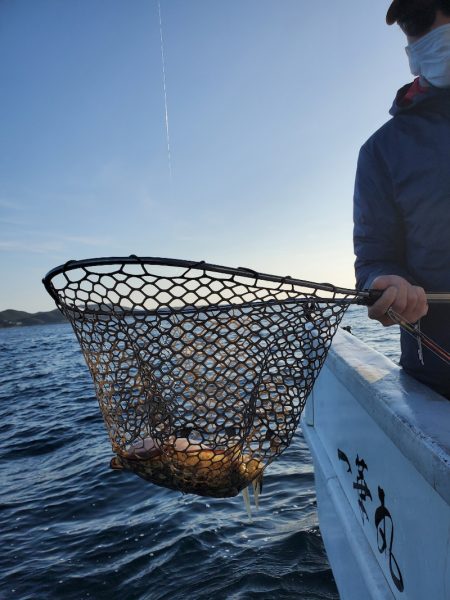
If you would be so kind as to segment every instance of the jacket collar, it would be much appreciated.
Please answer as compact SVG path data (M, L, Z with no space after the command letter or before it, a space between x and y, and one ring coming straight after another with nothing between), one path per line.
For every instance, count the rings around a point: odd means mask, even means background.
M399 90L392 106L389 112L392 116L409 111L417 112L422 110L429 111L444 112L450 116L450 89L442 89L430 86L426 86L422 85L418 77L412 83L408 83Z

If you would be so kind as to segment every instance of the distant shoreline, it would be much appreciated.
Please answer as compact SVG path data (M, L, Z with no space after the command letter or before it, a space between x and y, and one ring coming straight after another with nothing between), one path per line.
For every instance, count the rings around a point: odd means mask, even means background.
M25 311L19 311L11 309L0 311L0 329L4 329L14 327L20 327L64 323L68 322L62 313L57 309L45 312L29 313Z

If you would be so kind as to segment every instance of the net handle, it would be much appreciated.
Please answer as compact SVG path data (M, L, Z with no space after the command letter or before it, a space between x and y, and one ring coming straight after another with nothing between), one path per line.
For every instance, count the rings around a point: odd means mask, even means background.
M371 289L369 290L364 290L361 292L356 292L360 294L364 294L364 296L361 296L361 301L356 303L368 306L372 306L376 301L380 299L383 294L385 290L377 290ZM427 302L432 304L443 303L450 303L450 292L435 292L437 293L428 292L426 295Z

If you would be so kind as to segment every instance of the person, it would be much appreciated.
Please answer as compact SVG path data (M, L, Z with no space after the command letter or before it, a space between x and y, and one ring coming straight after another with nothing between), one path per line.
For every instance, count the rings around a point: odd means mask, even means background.
M427 304L426 292L450 292L450 0L393 0L385 17L388 24L397 23L406 35L408 44L406 50L414 80L399 90L390 113L394 117L372 135L360 150L356 175L354 201L354 237L356 285L358 289L383 290L381 296L369 309L369 317L387 326L395 324L387 312L390 307L406 321L419 324L422 332L446 350L450 352L450 304ZM421 349L416 338L401 330L401 365L405 371L450 399L450 366L426 348Z

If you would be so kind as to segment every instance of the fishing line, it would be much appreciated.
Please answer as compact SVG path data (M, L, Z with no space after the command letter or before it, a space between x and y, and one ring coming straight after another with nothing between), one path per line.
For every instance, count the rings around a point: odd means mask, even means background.
M170 143L169 128L168 107L167 98L166 77L165 62L164 47L163 34L162 21L160 0L157 0L158 7L159 21L160 40L161 52L162 70L163 88L164 99L165 113L165 123L167 146L168 162L169 168L170 178L172 181L172 169L171 158Z

